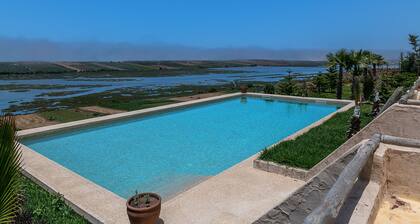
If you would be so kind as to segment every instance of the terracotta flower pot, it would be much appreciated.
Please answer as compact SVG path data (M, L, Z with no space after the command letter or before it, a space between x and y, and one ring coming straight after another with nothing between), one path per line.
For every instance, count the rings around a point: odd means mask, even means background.
M240 88L241 93L247 93L248 89L248 86L244 85L242 85L238 88Z
M127 208L127 213L131 224L156 224L159 218L161 207L161 198L158 194L152 193L141 193L139 197L143 197L148 194L150 199L150 203L147 207L143 202L140 206L135 206L134 207L133 202L135 199L136 195L128 199L126 204Z

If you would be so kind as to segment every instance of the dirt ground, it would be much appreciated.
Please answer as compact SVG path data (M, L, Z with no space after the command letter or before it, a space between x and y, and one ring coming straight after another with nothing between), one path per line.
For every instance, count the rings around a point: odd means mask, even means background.
M59 122L54 121L50 121L37 114L28 114L26 115L17 115L15 118L15 120L17 128L21 130L45 126L56 124Z
M171 100L173 100L181 102L185 102L187 101L201 99L215 96L219 96L225 94L224 92L216 92L212 93L206 93L189 96L187 96L171 98Z
M16 125L19 130L29 129L34 128L46 126L61 123L57 121L51 121L45 118L40 115L35 113L35 114L18 115L15 117ZM104 115L114 114L124 112L126 112L122 110L118 110L96 106L90 106L86 107L82 107L78 110L94 113L98 113Z
M420 202L406 198L398 197L393 197L382 202L375 220L373 224L397 224L420 223Z
M108 108L97 106L88 106L86 107L79 107L80 110L90 112L104 114L104 115L115 114L125 112L127 111L121 110L120 110Z

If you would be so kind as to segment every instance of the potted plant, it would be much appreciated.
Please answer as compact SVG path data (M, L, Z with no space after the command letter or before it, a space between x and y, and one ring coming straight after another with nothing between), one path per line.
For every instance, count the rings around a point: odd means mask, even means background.
M247 93L248 87L249 86L243 85L242 85L238 88L240 88L241 93Z
M152 193L139 193L138 194L136 190L136 194L127 200L126 207L127 205L127 213L131 224L156 224L159 218L161 207L161 198L158 194Z

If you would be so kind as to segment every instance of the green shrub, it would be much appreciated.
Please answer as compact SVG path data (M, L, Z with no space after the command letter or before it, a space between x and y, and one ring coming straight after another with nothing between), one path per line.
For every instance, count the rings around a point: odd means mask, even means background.
M327 156L347 140L347 136L346 133L348 129L350 119L353 112L351 108L350 110L336 114L330 119L321 125L314 128L294 140L284 141L270 149L265 150L260 154L260 159L290 166L307 169L311 168ZM361 123L361 127L363 127L369 123L373 119L370 115L371 109L371 105L363 105L362 108Z
M265 94L273 94L275 93L275 89L274 85L273 85L270 83L266 84L265 83L264 89L265 90L263 90Z
M381 80L380 84L379 89L381 100L382 102L386 102L387 100L392 94L395 89L401 86L407 89L411 87L416 80L418 76L414 73L402 72L404 73L397 73L385 74L381 76Z
M296 82L292 76L287 76L277 84L278 89L277 87L279 93L281 94L288 95L293 95L294 92L296 88Z
M52 194L46 191L36 184L30 180L24 177L20 177L24 188L22 200L22 208L18 215L16 223L24 223L26 224L25 220L29 220L33 223L49 223L53 224L57 223L76 224L83 224L88 223L85 219L73 211L70 207L65 204L64 200L61 195L56 194Z
M21 164L21 153L19 145L17 143L16 129L14 119L12 116L2 116L0 119L0 223L11 223L20 207L19 199L19 195L21 192L20 170Z

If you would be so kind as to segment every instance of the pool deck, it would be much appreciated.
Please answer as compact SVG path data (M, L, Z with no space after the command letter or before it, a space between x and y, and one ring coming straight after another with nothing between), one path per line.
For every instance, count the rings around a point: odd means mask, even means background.
M272 173L267 172L253 168L253 161L257 158L258 153L253 156L218 174L179 194L162 204L161 217L166 224L189 223L251 223L287 197L305 183L303 181ZM84 178L27 147L22 144L23 160L23 174L51 192L59 192L70 206L77 212L93 223L129 223L126 213L125 199ZM287 100L348 105L351 101L345 101L311 98L294 97L251 93L247 94L235 93L203 99L179 103L141 110L122 113L78 121L21 131L17 135L24 137L44 134L114 120L137 116L147 115L165 110L169 110L186 106L245 95L259 97L269 97Z
M304 184L303 181L276 174L254 169L252 165L254 159L259 155L254 155L225 171L178 195L170 201L165 202L162 206L161 218L168 224L179 224L192 223L196 224L251 223L275 206L281 201L288 197L291 193Z

